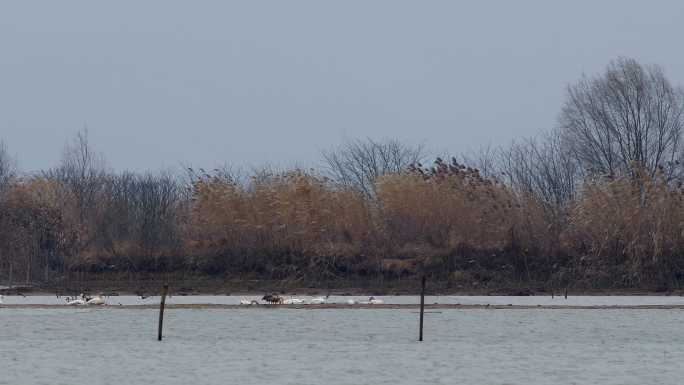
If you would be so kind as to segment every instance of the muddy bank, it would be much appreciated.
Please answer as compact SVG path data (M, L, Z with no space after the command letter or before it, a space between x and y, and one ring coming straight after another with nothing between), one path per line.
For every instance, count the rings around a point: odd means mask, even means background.
M10 287L0 285L0 295L75 295L81 293L91 294L102 293L106 295L131 295L146 296L158 294L164 284L168 284L171 294L180 296L189 295L262 295L268 293L277 293L283 295L313 295L373 296L416 295L420 293L420 279L367 279L316 281L306 281L302 279L268 280L263 279L229 278L222 279L203 276L190 276L155 274L141 276L136 279L123 279L119 275L97 274L82 280L57 280L46 284L42 283L23 284ZM495 284L485 285L476 282L471 285L458 284L452 281L432 279L428 278L426 295L532 296L597 295L684 295L684 290L659 287L589 289L578 284L565 287L555 287L545 282L527 283Z
M247 283L234 283L226 284L220 283L195 285L191 282L169 282L169 293L176 296L221 295L242 295L246 296L263 295L267 293L275 293L285 296L320 296L324 295L343 296L389 296L420 295L420 289L414 285L403 287L399 286L328 287L291 287L271 282ZM684 290L665 291L644 289L578 289L553 291L541 289L536 290L512 288L486 289L446 289L429 285L425 295L448 296L546 296L550 297L577 296L684 296ZM159 295L164 282L160 281L146 281L130 285L109 284L100 282L92 282L86 285L70 287L58 286L32 286L0 287L0 295L6 295L33 296L38 295L56 295L61 296L76 295L80 293L91 294L101 293L107 296L132 295L145 297Z
M259 309L263 310L270 309L299 309L303 310L328 309L412 309L416 310L420 308L420 304L357 304L353 305L341 304L325 304L293 305L272 304L248 305L202 304L166 304L165 309ZM625 309L644 310L651 309L655 310L684 309L684 305L592 305L588 306L570 305L488 305L466 304L425 304L425 310L470 309L489 309L493 310L514 309L522 309L559 310L563 309L584 310L614 310ZM40 304L4 304L0 308L17 309L131 309L159 309L158 305L143 304L139 305L111 305L89 306L48 305Z

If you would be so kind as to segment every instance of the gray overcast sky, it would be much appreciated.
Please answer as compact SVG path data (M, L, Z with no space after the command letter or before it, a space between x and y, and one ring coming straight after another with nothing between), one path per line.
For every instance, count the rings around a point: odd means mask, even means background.
M3 1L0 5L0 135L25 171L56 166L66 140L86 124L93 144L115 169L153 169L176 166L181 162L210 167L227 162L238 164L311 164L319 159L319 151L347 139L361 137L395 137L408 143L424 143L434 151L458 152L481 145L505 143L516 137L534 134L554 126L566 85L582 75L600 72L612 58L622 55L663 66L673 83L684 84L684 1L367 1Z

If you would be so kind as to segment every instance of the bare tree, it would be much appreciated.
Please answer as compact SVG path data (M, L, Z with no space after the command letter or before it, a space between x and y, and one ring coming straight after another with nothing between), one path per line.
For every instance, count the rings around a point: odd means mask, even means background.
M504 180L519 192L532 194L539 200L558 208L574 198L582 175L578 163L571 152L564 147L560 133L556 130L536 138L527 139L521 142L514 142L509 147L500 149L498 167Z
M0 198L9 186L11 181L16 175L16 166L14 161L8 153L6 146L4 142L0 140Z
M13 180L16 176L16 172L15 163L8 153L7 148L4 142L0 140L0 270L7 270L7 279L11 287L13 265L11 259L11 252L9 252L9 246L13 244L16 231L12 223L11 211L7 206L4 201L5 196L10 187Z
M180 196L180 186L176 178L168 173L162 173L158 175L148 174L138 177L137 183L138 187L137 207L141 221L140 226L140 243L150 251L170 245L177 241L176 234L176 211Z
M322 155L329 174L337 183L356 188L367 196L373 196L375 192L375 182L378 177L388 173L405 171L410 165L420 163L425 157L425 152L422 145L411 146L403 144L396 140L375 141L369 138L365 140L356 140L347 142L337 148L328 151L324 151Z
M46 177L58 180L66 186L76 201L79 221L83 224L88 220L88 216L93 212L97 203L97 194L103 189L107 173L106 168L106 163L103 156L95 152L89 143L88 130L85 128L76 134L72 142L66 144L63 153L61 164L58 168L45 172Z
M565 141L586 170L593 174L631 174L635 166L645 168L653 177L660 169L666 178L671 178L679 152L681 135L684 124L684 93L681 88L673 87L658 66L643 66L633 59L620 58L610 63L603 75L592 78L585 77L576 84L568 87L566 100L559 118L560 127Z
M486 146L482 146L475 150L470 150L464 153L460 156L462 163L476 168L483 177L495 177L499 171L498 156L497 147L492 146L489 142Z

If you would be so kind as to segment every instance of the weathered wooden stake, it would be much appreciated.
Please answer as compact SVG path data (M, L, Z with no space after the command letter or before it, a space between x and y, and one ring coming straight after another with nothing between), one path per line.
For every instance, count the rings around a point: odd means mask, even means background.
M566 300L567 298L568 292L568 288L566 286L564 296Z
M423 275L422 280L421 298L420 311L419 332L419 341L423 341L423 327L424 305L424 299L426 283L426 277L424 276Z
M163 315L165 306L165 302L168 291L168 285L164 285L163 287L160 305L159 317L158 332L158 341L159 341L163 340L162 339Z

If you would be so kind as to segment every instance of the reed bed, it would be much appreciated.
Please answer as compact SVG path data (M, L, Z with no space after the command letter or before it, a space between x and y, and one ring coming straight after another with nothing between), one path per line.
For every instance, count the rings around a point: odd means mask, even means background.
M587 179L575 198L561 206L551 205L529 192L522 191L455 161L438 160L430 167L413 166L404 171L386 174L376 180L372 196L313 172L300 170L260 173L243 183L227 176L205 174L192 180L185 191L181 184L171 199L146 198L140 194L122 197L106 179L93 193L92 204L88 209L69 185L47 175L15 180L3 195L0 237L0 275L18 282L62 280L85 274L136 274L173 273L275 280L319 284L336 280L400 280L427 274L453 288L521 287L554 288L569 286L593 288L648 287L656 289L678 287L684 267L684 193L681 188L649 175Z

